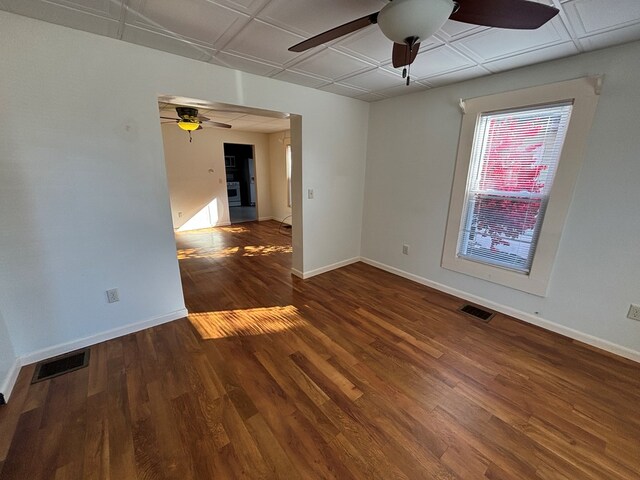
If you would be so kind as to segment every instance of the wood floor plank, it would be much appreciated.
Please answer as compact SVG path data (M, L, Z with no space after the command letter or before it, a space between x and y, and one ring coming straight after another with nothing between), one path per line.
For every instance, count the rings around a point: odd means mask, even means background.
M291 276L291 237L280 231L278 222L250 222L245 224L175 234L185 301L191 316L93 346L89 368L31 385L34 365L23 367L8 405L0 407L0 480L274 479L399 480L429 479L640 480L640 365L498 313L485 324L458 311L463 301L359 262L306 280Z

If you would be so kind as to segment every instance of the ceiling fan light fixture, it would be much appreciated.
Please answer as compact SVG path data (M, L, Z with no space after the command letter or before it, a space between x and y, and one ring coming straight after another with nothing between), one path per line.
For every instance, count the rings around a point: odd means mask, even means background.
M199 128L201 123L197 122L195 122L182 120L178 122L178 126L182 129L186 131L193 131Z
M408 39L417 38L416 43L428 38L441 28L452 13L455 7L454 0L394 0L383 7L378 16L377 22L384 35L395 43L404 44Z

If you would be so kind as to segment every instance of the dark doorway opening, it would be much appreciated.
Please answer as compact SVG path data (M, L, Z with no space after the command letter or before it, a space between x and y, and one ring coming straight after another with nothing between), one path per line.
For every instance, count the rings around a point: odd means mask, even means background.
M241 222L257 220L257 194L256 171L253 145L228 143L224 143L225 166L227 181L227 188L229 204L230 220L232 224Z

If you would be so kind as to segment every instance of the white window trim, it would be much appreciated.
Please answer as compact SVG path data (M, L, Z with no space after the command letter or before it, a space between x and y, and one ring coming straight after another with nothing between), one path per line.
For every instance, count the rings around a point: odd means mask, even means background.
M283 144L285 153L285 172L287 192L287 204L288 208L292 208L292 199L293 195L292 188L292 162L291 139L289 138L284 140ZM289 150L289 152L286 151Z
M448 269L540 296L545 296L559 243L586 147L587 139L595 113L602 77L589 77L466 100L459 103L464 113L462 123L442 259L442 267ZM464 205L465 193L476 125L481 113L554 103L573 100L573 108L561 156L548 203L531 269L528 275L476 262L457 256L457 246Z

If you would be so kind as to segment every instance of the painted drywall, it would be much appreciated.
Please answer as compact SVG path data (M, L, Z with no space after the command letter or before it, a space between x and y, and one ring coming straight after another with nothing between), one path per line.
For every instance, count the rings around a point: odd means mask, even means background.
M224 160L224 143L253 144L256 168L257 212L259 218L271 218L270 150L268 134L208 128L193 133L191 144L187 133L181 130L175 124L163 124L162 129L163 141L172 216L174 229L193 229L230 224ZM200 214L208 206L207 210Z
M22 357L84 338L91 339L104 332L119 332L123 327L168 318L183 311L184 304L176 255L157 102L159 95L166 94L296 113L296 129L301 149L296 156L297 189L314 187L317 198L299 203L299 214L309 220L294 226L294 244L293 266L301 271L335 263L359 255L369 105L357 100L244 73L0 11L0 62L3 71L0 80L0 221L0 303L16 354ZM104 291L119 287L120 303L107 304Z
M8 329L5 322L1 310L0 313L0 393L5 395L5 399L8 395L8 391L4 391L7 386L7 381L16 362L16 357L10 337Z
M291 131L284 131L275 133L269 135L269 140L271 188L271 209L272 217L276 220L291 224L292 220L291 215L292 215L291 208L288 203L288 184L286 172L286 147L290 144L291 136Z
M640 348L640 323L625 318L630 302L640 302L640 262L638 209L640 194L637 184L640 174L638 122L640 103L637 87L640 76L640 42L625 45L380 102L371 105L362 242L362 256L427 280L554 323L638 352ZM587 151L563 233L547 296L542 298L444 269L440 265L461 121L458 100L585 76L591 74L605 74L604 84L595 119L588 141ZM402 243L410 244L410 255L402 255Z

